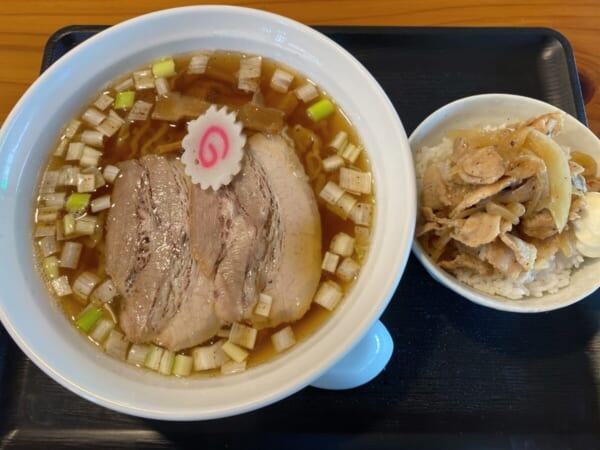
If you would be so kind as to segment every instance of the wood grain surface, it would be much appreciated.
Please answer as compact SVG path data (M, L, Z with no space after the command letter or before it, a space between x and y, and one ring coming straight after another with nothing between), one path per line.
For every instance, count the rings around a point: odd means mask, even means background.
M600 33L600 0L578 0L567 2L563 0L477 0L331 0L277 0L261 1L239 0L221 2L266 10L284 15L310 25L385 25L410 26L515 26L520 27L539 26L553 28L566 36L573 46L582 83L590 129L600 136L600 95L596 93L596 87L600 82L600 48L597 44ZM38 75L44 45L50 35L59 28L74 24L114 24L144 13L172 7L190 5L189 0L2 0L0 4L0 122L4 120L19 98Z

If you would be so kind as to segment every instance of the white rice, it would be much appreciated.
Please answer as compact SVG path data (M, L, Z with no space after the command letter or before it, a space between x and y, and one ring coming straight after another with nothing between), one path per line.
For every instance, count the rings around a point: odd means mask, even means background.
M546 293L551 294L556 292L560 289L569 285L572 270L578 268L583 261L583 257L578 253L566 258L560 251L550 261L550 266L543 269L526 272L516 279L498 273L488 276L480 275L467 270L459 269L454 271L455 277L461 282L487 294L497 295L516 300L528 297L540 297ZM415 152L415 167L418 189L420 193L424 173L427 167L431 163L437 164L443 177L448 181L448 174L453 147L452 141L448 138L444 138L441 143L433 147L423 147Z

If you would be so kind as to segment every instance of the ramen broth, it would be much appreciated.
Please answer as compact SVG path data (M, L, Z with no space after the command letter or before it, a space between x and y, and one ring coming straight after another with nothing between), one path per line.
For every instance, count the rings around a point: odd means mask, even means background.
M343 167L370 174L369 161L352 126L341 110L336 107L332 114L322 120L314 121L307 115L307 109L321 99L335 101L317 87L319 96L305 103L294 94L294 90L312 82L291 69L266 58L262 58L260 81L261 105L286 111L284 132L294 141L296 153L306 170L318 205L322 227L322 254L328 253L334 235L345 233L356 238L351 257L362 266L368 250L370 219L361 219L357 225L350 214L342 212L320 195L328 182L340 183L338 170L324 172L322 160L335 155L342 155L343 148L337 150L329 145L343 132L347 135L347 142L362 150L353 162L344 159ZM93 235L61 239L64 232L64 208L59 209L55 222L45 222L40 218L47 210L47 190L41 182L35 210L35 252L38 265L51 293L70 321L77 326L78 321L89 306L89 301L71 293L62 296L53 283L57 278L47 267L47 257L61 258L61 246L70 241L83 244L76 269L60 268L59 277L66 276L70 286L83 273L90 272L97 275L101 281L106 279L105 264L104 223L109 210L103 210L93 215L97 220ZM211 53L204 74L190 74L187 69L193 54L174 57L175 74L167 78L170 91L200 98L208 102L235 108L251 102L255 94L237 89L237 77L241 59L247 56L237 53L216 51ZM125 122L112 137L104 137L98 167L101 171L107 166L113 166L122 161L155 153L167 145L177 146L187 132L187 119L174 122L151 119L136 121L127 121L127 110L115 109L113 103L101 112L115 111ZM254 348L250 350L245 364L250 367L268 360L277 354L270 336L290 325L298 342L315 331L333 312L313 302L307 313L299 320L258 331ZM286 93L277 92L271 88L270 81L277 68L295 75ZM49 254L40 242L48 233L40 232L41 227L56 224L58 250ZM117 321L114 330L118 330L119 304L121 297L117 295L100 310L102 319ZM344 280L335 274L322 270L320 283L331 280L340 286L345 296L356 279ZM50 172L59 171L66 165L77 166L77 161L65 162L64 158L52 154L42 179ZM67 137L65 129L57 146L80 141L82 131L95 129L80 118L82 125L72 137ZM157 96L156 89L135 90L135 99L155 103ZM374 208L374 195L351 192L351 196L364 205ZM91 200L111 193L113 184L105 182L91 193ZM103 93L114 99L118 93L114 88L132 75L116 79ZM49 194L66 192L66 199L77 190L74 186L58 186ZM179 148L164 153L165 157L179 157L183 151ZM212 375L220 373L216 369L191 372ZM227 336L216 336L204 345L216 343ZM193 349L185 349L175 353L190 356ZM316 141L305 145L307 135L313 136ZM82 334L91 335L94 329L93 325ZM102 349L104 343L89 339ZM363 237L354 236L359 227ZM84 215L91 215L88 207ZM97 95L88 107L95 103ZM180 376L188 373L173 373ZM135 365L144 366L142 361Z

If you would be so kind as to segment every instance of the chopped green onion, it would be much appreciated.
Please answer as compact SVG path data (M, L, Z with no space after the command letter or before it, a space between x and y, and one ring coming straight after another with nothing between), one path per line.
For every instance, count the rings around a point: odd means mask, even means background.
M248 352L239 346L235 344L230 341L226 341L222 346L222 349L229 357L238 362L244 361L248 356Z
M65 242L64 246L63 246L60 258L60 267L72 269L78 268L77 267L83 246L81 243L68 241L70 242Z
M166 350L161 347L151 344L144 360L144 365L148 368L154 370L158 370L162 359L163 353Z
M69 284L68 276L64 275L52 280L51 284L57 296L61 297L72 294L71 286Z
M272 297L269 295L260 292L258 301L256 306L254 310L254 314L264 317L269 317L270 312L272 304Z
M295 336L291 327L292 326L286 326L286 327L275 333L271 336L271 340L274 347L277 353L279 353L294 345L296 342Z
M68 138L73 138L78 131L80 126L81 126L81 122L80 121L76 119L72 119L67 125L65 128L64 132L64 136Z
M39 240L39 243L43 257L47 257L56 253L60 250L60 248L55 236L51 235L52 236L46 236Z
M155 84L154 78L151 70L142 70L133 73L133 77L135 85L136 90L140 90L154 88Z
M89 130L85 130L81 135L81 139L83 143L96 147L101 148L104 146L104 141L103 143L104 135L99 131ZM82 154L81 161L86 155L86 149L91 147L85 147ZM107 118L103 123L110 119ZM83 166L87 165L82 163Z
M330 311L334 309L342 298L343 294L342 288L335 282L331 280L329 280L322 283L318 289L314 297L313 301L323 307Z
M160 361L160 363L158 368L158 372L164 375L170 375L173 369L175 354L165 348Z
M134 103L135 99L135 91L125 91L121 92L118 92L115 99L114 104L114 109L128 109L132 107Z
M340 256L336 254L330 252L326 252L323 259L321 268L325 271L332 273L335 273L335 271L339 262Z
M155 78L167 78L171 76L175 75L175 64L173 59L169 58L161 61L159 61L153 64L152 69Z
M328 147L335 149L337 152L341 152L346 146L347 145L348 137L347 133L344 131L339 131L329 144Z
M328 181L327 183L320 192L318 196L326 202L330 204L336 204L339 199L343 196L344 190L339 187L336 183L332 181Z
M173 374L182 377L190 375L192 368L193 360L191 356L181 355L176 355L175 357L173 369Z
M132 364L138 366L142 366L146 357L148 353L149 346L144 344L133 344L128 352L127 361Z
M102 311L94 306L90 305L89 307L85 309L76 321L76 325L81 329L87 333L93 326L99 320L102 315Z
M333 236L330 245L330 251L341 256L348 256L352 255L354 248L354 238L344 232L340 232Z
M102 318L98 320L98 321L89 336L97 342L100 343L104 342L108 335L113 329L115 327L115 323L108 319Z
M83 113L82 117L83 121L87 122L90 125L94 127L99 125L106 117L106 115L99 111L95 108L91 107Z
M309 118L315 122L322 120L330 116L334 112L335 108L332 102L327 99L323 99L311 105L306 111Z
M373 205L368 203L357 203L350 212L350 217L353 222L358 225L369 225L371 221L373 212Z
M51 225L47 225L37 224L36 225L34 233L34 237L44 237L51 236L55 234L55 227Z
M363 172L343 167L339 171L339 184L341 188L355 193L364 194L370 194L372 186L371 172Z
M250 350L254 348L255 343L257 335L257 329L253 328L237 322L234 322L232 325L229 337L229 341L234 344L244 347Z
M55 279L59 277L59 262L57 256L49 256L43 259L43 268L44 272L51 280Z
M350 281L357 276L360 269L360 264L349 257L343 259L343 260L338 267L336 271L336 275L340 278L345 281Z
M107 109L111 104L113 104L114 100L111 96L106 93L102 93L94 103L94 107L95 105L99 110L103 111Z
M345 221L347 219L351 211L357 203L359 201L349 193L344 193L341 197L336 204L340 209L342 213L341 216Z
M87 299L90 294L98 283L99 283L100 279L97 275L91 272L83 272L77 277L73 283L72 288L74 294L81 298L85 300L85 303L87 303Z
M117 294L116 288L112 280L108 278L101 283L92 293L91 297L91 301L95 303L106 303L111 301Z
M66 210L71 213L80 213L86 210L90 202L91 194L87 193L73 193L67 198L66 205Z
M75 219L73 215L74 214L67 213L63 218L63 231L65 236L69 236L75 233Z
M344 161L342 157L338 155L333 155L331 156L326 158L322 160L323 168L324 172L330 172L334 171L338 169L344 165Z
M129 345L129 341L126 339L122 333L114 329L111 330L107 339L104 345L106 352L110 355L117 358L124 360L126 356Z
M352 163L355 163L359 156L361 151L361 148L351 143L348 143L345 148L341 151L341 156L345 159Z

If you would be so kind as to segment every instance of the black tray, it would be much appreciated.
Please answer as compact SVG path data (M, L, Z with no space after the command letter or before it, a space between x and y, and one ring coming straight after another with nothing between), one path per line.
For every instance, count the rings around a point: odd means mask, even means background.
M355 390L334 392L308 388L272 406L237 417L198 423L176 423L139 419L112 412L81 399L55 383L30 362L0 328L0 448L169 448L187 443L199 448L319 448L503 449L600 448L600 417L597 391L600 351L595 335L600 327L600 295L595 295L571 307L551 313L531 315L498 312L472 304L434 282L412 255L399 287L383 317L397 345L388 368L372 382ZM410 133L423 118L443 104L464 96L488 92L516 93L542 99L586 121L581 92L571 47L564 37L549 29L368 28L330 27L319 28L354 54L382 84ZM42 69L103 27L69 27L52 35L46 48Z

